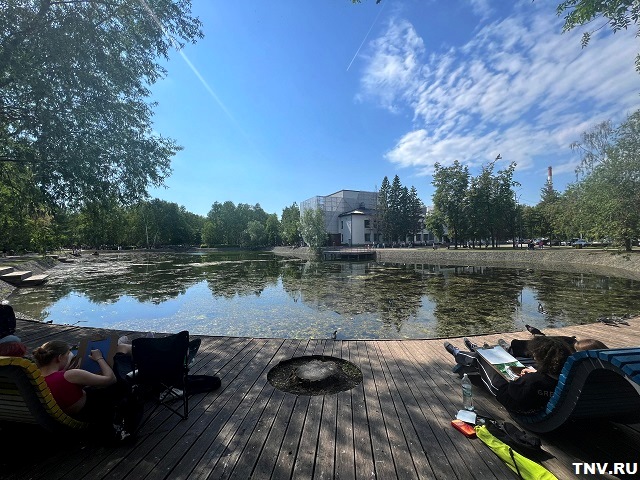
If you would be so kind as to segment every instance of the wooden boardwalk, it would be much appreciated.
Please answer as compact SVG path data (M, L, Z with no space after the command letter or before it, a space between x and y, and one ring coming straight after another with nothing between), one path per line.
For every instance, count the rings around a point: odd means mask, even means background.
M161 408L142 429L134 445L104 448L51 439L36 429L21 429L17 432L0 426L3 443L0 478L6 479L226 479L425 479L512 479L516 476L478 439L467 439L449 425L462 403L458 375L451 373L452 358L443 348L443 340L409 340L351 341L202 337L202 345L191 373L217 374L223 381L219 391L191 396L189 418L184 421ZM547 454L541 462L559 478L633 478L612 476L576 475L573 462L640 462L640 425L625 426L608 422L574 426L541 437ZM280 361L299 355L326 355L350 360L362 370L364 381L352 390L328 396L297 396L276 390L267 381L267 372ZM640 318L631 321L631 326L612 327L601 324L561 328L546 333L599 338L611 347L640 346ZM74 342L106 333L102 330L19 321L18 333L30 349L54 337ZM509 419L505 410L479 386L473 390L478 412L499 419ZM527 331L518 333L475 337L479 342L531 337ZM462 347L462 339L451 339L452 343Z

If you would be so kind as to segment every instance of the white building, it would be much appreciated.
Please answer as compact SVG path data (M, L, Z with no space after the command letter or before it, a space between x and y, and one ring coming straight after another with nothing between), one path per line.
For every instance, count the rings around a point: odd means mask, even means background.
M316 196L302 202L300 208L302 214L305 210L319 208L325 212L325 227L330 237L329 245L347 245L351 246L376 244L385 242L378 230L376 217L377 199L377 192L372 192L348 190L342 190L327 196ZM408 236L405 241L417 244L423 244L435 241L433 234L423 229L412 238ZM425 207L423 213L426 214L431 211L431 207Z
M305 210L319 208L324 211L326 229L330 237L330 245L361 245L366 243L364 234L369 234L368 244L373 242L375 210L377 206L377 192L371 192L348 190L341 190L327 196L316 196L302 202L300 208L302 214ZM367 220L368 227L365 227L365 220Z

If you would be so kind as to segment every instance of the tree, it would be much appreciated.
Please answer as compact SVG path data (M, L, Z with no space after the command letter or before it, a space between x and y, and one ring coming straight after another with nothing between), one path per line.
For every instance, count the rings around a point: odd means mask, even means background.
M432 183L436 189L433 196L434 206L445 221L445 225L448 229L449 235L454 239L454 243L456 247L461 236L465 236L466 220L466 199L467 189L469 182L469 174L467 166L462 166L457 159L451 167L442 167L438 162L434 166L435 170Z
M302 238L312 251L317 253L327 243L327 232L325 223L324 212L320 207L315 209L305 209L302 214L300 221Z
M60 205L79 204L108 197L124 203L131 203L146 195L148 185L159 186L170 173L170 159L180 148L174 141L156 134L152 126L153 104L148 102L149 86L165 75L160 59L168 59L169 50L202 37L200 20L190 16L190 0L158 0L139 2L124 0L4 0L0 13L0 169L14 168L25 177L30 176L49 201Z
M266 241L268 245L275 246L279 244L281 236L280 235L281 226L276 214L269 214L264 224L265 229Z
M246 235L248 238L248 244L245 246L255 247L262 246L265 244L267 236L266 235L265 226L257 220L252 220L248 222L246 231Z
M283 242L287 245L298 245L301 239L300 228L300 210L295 201L292 205L283 209L280 225L281 227L281 235Z
M554 189L551 181L547 181L541 190L541 200L536 207L538 209L541 220L541 236L556 239L558 236L558 230L555 225L554 219L557 218L560 199L558 192Z
M392 226L391 219L392 217L389 206L391 185L386 175L383 179L377 198L376 221L377 229L382 235L382 240L389 242L392 240Z
M569 31L579 26L583 26L589 24L596 18L601 17L605 19L614 33L622 29L627 29L633 23L637 25L640 18L640 2L633 0L567 0L560 3L556 10L558 16L564 15L564 19L563 32ZM582 40L582 47L587 46L594 31L603 28L604 24L594 29L583 33ZM640 54L635 58L636 70L640 73ZM640 35L640 30L639 30L636 36Z
M632 240L640 237L640 109L632 114L616 129L608 122L601 123L581 135L581 141L575 143L571 146L581 154L581 163L577 170L579 177L578 181L569 187L561 199L562 208L571 214L564 217L564 229L595 239L612 238L624 247L627 251L631 250Z

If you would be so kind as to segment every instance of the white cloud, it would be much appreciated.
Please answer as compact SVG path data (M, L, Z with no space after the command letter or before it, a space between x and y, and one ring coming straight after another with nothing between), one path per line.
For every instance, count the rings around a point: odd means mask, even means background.
M638 48L633 32L621 31L614 35L600 31L583 50L580 46L580 32L559 33L562 25L551 9L520 7L508 18L491 18L489 23L483 24L471 40L461 47L429 51L410 22L401 18L392 19L383 35L374 41L362 80L359 98L371 100L394 112L408 109L413 112L414 125L385 156L388 160L400 166L414 168L421 174L430 174L436 161L447 166L455 160L474 166L493 160L498 152L505 160L518 162L518 171L534 167L535 158L556 158L558 173L575 169L576 160L567 146L584 131L600 121L611 118L615 123L640 106L639 96L640 76L634 71L634 61ZM487 1L470 2L485 16L492 12Z

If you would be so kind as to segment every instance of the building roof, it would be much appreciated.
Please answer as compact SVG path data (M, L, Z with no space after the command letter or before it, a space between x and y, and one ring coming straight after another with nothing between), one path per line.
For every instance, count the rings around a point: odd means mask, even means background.
M349 211L345 212L339 215L339 217L340 217L351 215L367 215L372 216L375 214L375 210L371 209L363 208L359 208Z

